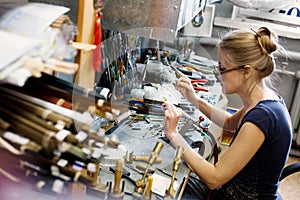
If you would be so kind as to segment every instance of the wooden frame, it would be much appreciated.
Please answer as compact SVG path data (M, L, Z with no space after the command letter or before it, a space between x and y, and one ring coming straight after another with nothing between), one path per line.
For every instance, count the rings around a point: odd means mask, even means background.
M79 33L76 38L76 42L91 44L93 44L94 34L95 15L94 4L94 0L78 0L78 29ZM74 76L74 83L82 87L87 88L93 89L94 85L95 77L95 73L92 66L92 52L94 51L89 51L79 50L78 54L76 57L75 62L79 64L79 68L77 72Z

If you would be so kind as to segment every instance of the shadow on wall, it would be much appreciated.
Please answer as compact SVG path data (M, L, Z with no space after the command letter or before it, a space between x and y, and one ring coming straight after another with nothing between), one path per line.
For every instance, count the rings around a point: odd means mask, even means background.
M0 17L5 13L11 9L18 6L22 5L29 2L27 1L29 0L0 0Z

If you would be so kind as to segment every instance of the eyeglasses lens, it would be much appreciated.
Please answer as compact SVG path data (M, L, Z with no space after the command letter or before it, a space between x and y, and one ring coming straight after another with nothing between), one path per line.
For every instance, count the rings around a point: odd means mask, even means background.
M217 67L217 69L221 72L226 70L226 68L222 65L219 63Z

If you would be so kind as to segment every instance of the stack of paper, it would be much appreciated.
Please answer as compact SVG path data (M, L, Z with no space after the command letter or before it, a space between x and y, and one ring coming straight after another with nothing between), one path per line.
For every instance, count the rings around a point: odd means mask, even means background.
M29 3L22 6L15 8L3 15L0 21L0 80L4 79L15 70L20 68L24 63L25 59L23 58L27 57L39 55L39 52L44 51L44 45L48 42L49 38L44 36L49 34L48 28L58 17L65 13L69 11L69 8L49 4L37 3Z

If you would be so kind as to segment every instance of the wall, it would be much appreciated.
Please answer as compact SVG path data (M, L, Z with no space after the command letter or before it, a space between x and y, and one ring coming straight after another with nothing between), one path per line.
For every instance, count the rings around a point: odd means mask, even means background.
M278 90L279 94L281 94L285 100L288 107L290 110L292 107L294 95L297 89L298 80L295 76L283 74L279 73L277 78L278 78L275 85ZM231 18L233 7L231 3L226 1L222 1L222 2L214 5L216 6L215 13L215 17L222 17ZM282 63L287 62L287 70L295 72L300 70L300 61L294 58L285 60L287 59L281 57L277 57L277 66L282 68ZM293 39L281 37L279 37L280 44L285 47L286 50L295 52L299 51L300 40ZM210 55L212 59L216 59L216 52L215 45L213 40L200 39L200 43L206 50ZM233 30L230 28L226 28L213 25L212 37L216 39L220 38L221 35L228 31ZM236 107L240 107L241 103L236 95L228 95L229 102L229 106ZM262 24L263 27L263 21Z
M71 19L74 24L77 24L77 15L78 5L78 1L76 0L67 0L69 1L63 0L28 0L28 2L46 3L47 3L55 5L64 6L70 8L71 10L67 13L68 15Z

